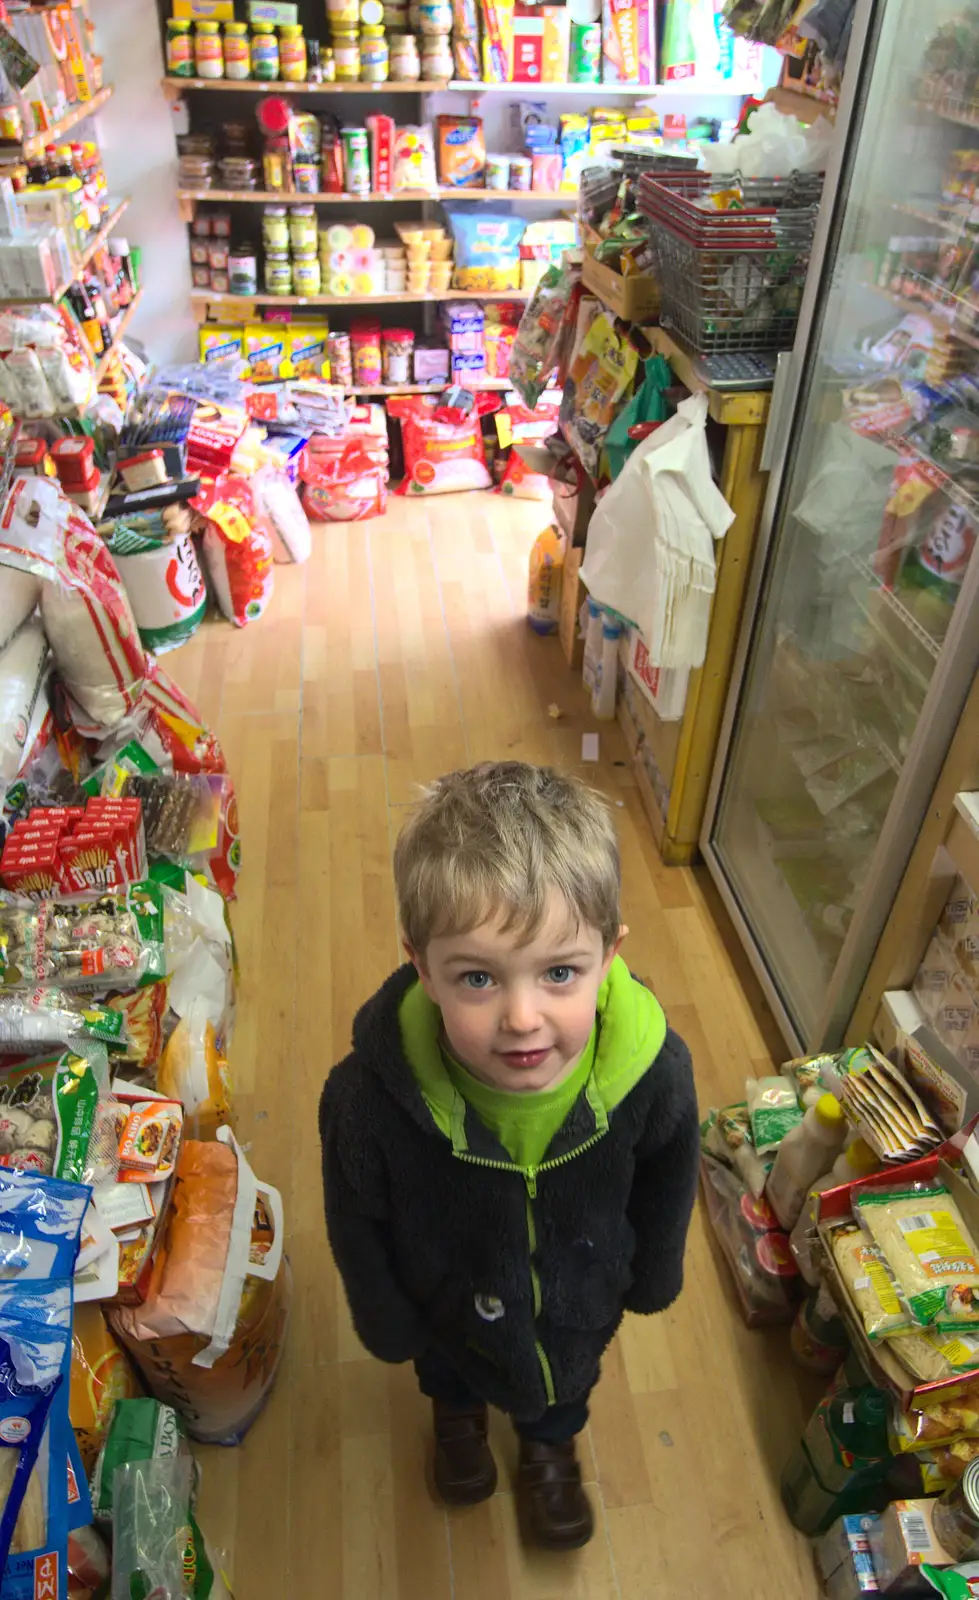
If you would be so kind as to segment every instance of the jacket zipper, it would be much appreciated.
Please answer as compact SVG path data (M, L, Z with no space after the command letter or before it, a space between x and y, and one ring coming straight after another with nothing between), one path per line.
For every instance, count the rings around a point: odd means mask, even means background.
M465 1151L453 1151L457 1158L485 1167L518 1173L524 1178L526 1189L526 1213L535 1326L539 1319L542 1307L542 1300L539 1276L533 1262L538 1242L532 1203L537 1194L537 1177L539 1173L565 1165L598 1142L604 1135L604 1129L591 1136L575 1149L536 1166L522 1168L511 1162L507 1163L473 1155ZM535 1349L544 1385L547 1407L553 1406L556 1402L552 1370L541 1340L535 1336Z

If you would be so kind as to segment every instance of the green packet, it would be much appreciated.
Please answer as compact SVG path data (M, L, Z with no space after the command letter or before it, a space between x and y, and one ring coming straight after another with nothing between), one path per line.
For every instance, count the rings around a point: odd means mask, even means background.
M111 1008L47 985L30 991L0 991L0 1046L67 1044L77 1037L100 1042L109 1049L125 1050L129 1041L125 1019L121 1013Z
M946 1568L940 1569L925 1563L920 1569L922 1577L926 1578L936 1592L947 1600L973 1600L979 1592L979 1562L970 1562L954 1568Z
M92 772L82 785L83 790L89 797L118 796L124 791L126 777L133 775L154 775L162 770L140 742L133 740L124 745L106 762Z
M93 1043L81 1050L43 1056L0 1070L0 1162L11 1167L37 1172L78 1183L89 1182L89 1153L101 1092L108 1090L108 1065L104 1048Z

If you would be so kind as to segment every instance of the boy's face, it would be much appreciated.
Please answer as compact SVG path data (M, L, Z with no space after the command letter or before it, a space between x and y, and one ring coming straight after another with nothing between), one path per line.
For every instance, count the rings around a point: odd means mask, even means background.
M529 1092L554 1088L573 1066L586 1045L595 1020L597 992L627 930L623 928L611 950L603 952L601 932L586 925L574 926L564 901L555 891L549 898L546 917L532 941L520 944L514 930L504 931L497 920L484 923L468 933L433 937L423 956L408 949L427 994L440 1008L450 1050L474 1076L497 1089Z

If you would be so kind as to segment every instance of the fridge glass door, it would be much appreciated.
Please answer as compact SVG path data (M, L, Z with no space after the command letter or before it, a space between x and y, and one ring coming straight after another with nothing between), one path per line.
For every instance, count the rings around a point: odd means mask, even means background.
M979 528L979 111L949 98L949 63L959 51L979 60L979 5L924 7L912 0L883 0L873 61L865 61L864 105L845 189L838 194L835 256L825 272L770 544L767 569L711 835L713 854L796 1032L811 1042L957 603Z

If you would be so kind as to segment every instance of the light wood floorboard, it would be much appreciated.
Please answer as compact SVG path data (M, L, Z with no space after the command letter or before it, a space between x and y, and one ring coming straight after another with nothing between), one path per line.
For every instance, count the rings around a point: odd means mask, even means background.
M622 835L629 963L651 983L693 1051L701 1104L739 1098L746 1074L769 1069L771 1031L713 919L713 897L698 873L662 867L648 829L617 725L601 725L599 765L581 766L581 732L595 728L580 683L567 671L556 640L536 638L524 624L527 553L548 509L483 494L391 503L386 516L370 522L314 528L314 556L305 568L277 567L275 600L263 620L242 632L214 622L165 663L217 728L238 785L244 864L234 921L241 959L240 1009L232 1056L240 1136L258 1173L283 1190L297 1293L289 1348L275 1395L242 1448L203 1450L202 1524L226 1554L238 1600L719 1600L808 1600L818 1594L807 1545L789 1527L778 1503L777 1474L814 1398L811 1384L797 1382L784 1331L750 1332L741 1325L698 1212L691 1232L686 1287L678 1305L659 1319L628 1318L606 1360L581 1456L596 1508L596 1539L583 1553L558 1558L522 1549L511 1490L516 1449L504 1418L492 1424L501 1487L488 1505L448 1514L431 1501L424 1472L428 1416L409 1369L388 1369L366 1356L354 1335L324 1238L316 1107L324 1076L347 1049L353 1012L399 959L389 853L416 786L454 765L506 755L557 764L592 780L611 798Z

